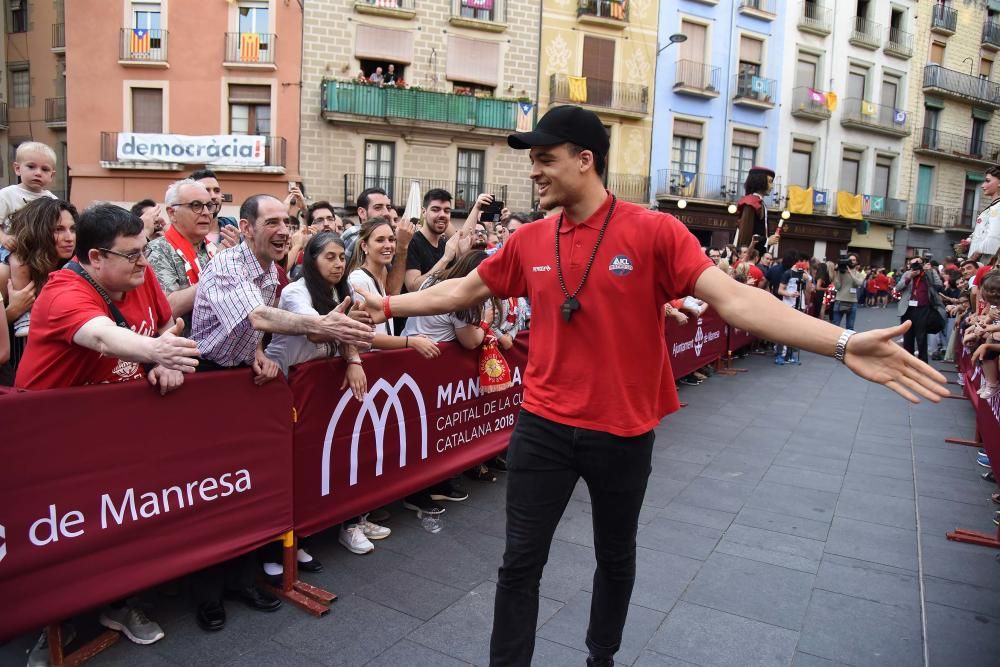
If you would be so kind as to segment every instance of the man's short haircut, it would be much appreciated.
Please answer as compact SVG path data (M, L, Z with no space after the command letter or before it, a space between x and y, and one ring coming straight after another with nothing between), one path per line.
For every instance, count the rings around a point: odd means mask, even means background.
M603 176L606 164L607 155L602 155L592 149L587 148L570 142L568 145L570 152L573 156L579 155L583 150L590 150L594 157L594 164L596 173L600 176Z
M315 211L322 209L328 209L335 217L337 214L335 208L330 202L323 200L315 202L308 207L306 218L308 223L312 224L312 216Z
M279 200L271 194L255 194L247 198L240 207L239 213L240 219L244 219L254 225L259 215L259 202L267 198Z
M373 187L363 190L357 199L357 208L367 210L370 204L370 197L374 194L378 194L388 196L384 189L377 187Z
M523 213L512 213L508 221L508 226L510 222L518 222L522 224L528 224L533 221L529 214Z
M43 155L51 161L53 165L58 164L57 156L54 150L45 143L34 141L27 141L18 145L15 152L15 161L19 163L25 161L28 155L33 153Z
M156 201L147 198L139 201L132 206L130 210L132 214L137 216L141 216L147 208L154 207L156 206Z
M423 208L427 208L432 201L438 201L452 203L452 195L447 190L439 188L435 188L427 191L423 198L422 204Z
M182 187L189 185L200 185L197 181L192 178L185 178L171 183L167 188L164 201L167 206L173 206L180 203L180 191Z
M212 178L218 180L216 173L210 169L206 168L202 168L195 171L189 176L190 179L195 180L200 180L206 178Z
M971 265L978 270L979 266L978 262L971 259L967 259L960 263L960 268L964 268L967 265Z
M91 206L82 213L77 223L76 252L80 263L90 264L89 253L91 249L111 248L119 236L128 237L136 236L144 231L144 224L140 217L121 207L106 203L101 203Z
M748 248L747 253L747 261L751 263L756 263L760 259L760 255L759 251L755 248Z

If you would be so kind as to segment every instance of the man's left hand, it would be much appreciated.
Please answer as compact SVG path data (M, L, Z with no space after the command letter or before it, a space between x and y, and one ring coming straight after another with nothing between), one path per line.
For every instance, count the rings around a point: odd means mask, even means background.
M181 386L184 380L184 373L180 371L168 369L162 366L156 365L149 373L147 377L150 384L155 387L159 387L161 395L165 395Z
M254 383L259 386L267 383L276 378L280 372L280 368L277 363L266 356L262 350L258 349L255 354L255 358L252 367Z
M395 232L396 238L397 250L401 248L407 248L416 231L416 227L411 221L404 218L401 218L397 224Z
M849 342L845 359L846 365L859 376L887 387L913 403L919 402L918 395L937 403L951 392L945 387L946 377L893 341L904 335L911 325L909 320L895 327L875 330L855 334Z

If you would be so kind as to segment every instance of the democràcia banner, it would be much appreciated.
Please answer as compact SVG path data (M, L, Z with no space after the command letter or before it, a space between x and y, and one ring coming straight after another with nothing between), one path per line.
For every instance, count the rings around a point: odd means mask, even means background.
M0 615L0 642L171 579L252 550L292 528L292 395L284 381L255 387L247 370L186 376L184 387L164 397L144 382L7 394L0 399L4 464L0 465L0 596L5 610Z
M353 398L349 389L341 389L343 360L335 359L307 363L292 371L291 383L297 419L294 433L295 531L302 535L309 535L453 476L501 452L506 447L522 398L522 381L527 359L527 335L519 335L513 348L502 352L512 371L513 387L498 393L480 393L477 351L464 350L457 343L444 346L440 358L426 359L407 351L384 351L364 357L369 390L362 404Z
M210 135L194 136L171 134L149 134L120 132L117 137L117 159L122 162L154 162L244 166L264 166L266 153L266 137L253 135Z

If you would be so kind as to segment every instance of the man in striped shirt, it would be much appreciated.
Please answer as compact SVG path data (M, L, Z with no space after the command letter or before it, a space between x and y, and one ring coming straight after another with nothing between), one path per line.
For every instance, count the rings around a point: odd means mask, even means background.
M283 202L269 195L253 195L243 203L240 210L240 227L245 241L234 247L220 252L202 271L193 310L192 337L198 342L206 370L251 366L256 383L261 384L277 376L278 367L263 354L261 343L266 332L307 336L318 343L336 341L368 349L374 336L372 327L348 317L341 309L324 316L301 315L274 308L278 279L275 260L283 257L289 236L289 219L287 209Z

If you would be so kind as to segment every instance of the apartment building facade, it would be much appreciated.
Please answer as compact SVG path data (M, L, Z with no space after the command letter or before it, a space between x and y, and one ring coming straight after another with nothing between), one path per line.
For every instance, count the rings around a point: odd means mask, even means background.
M705 244L719 247L732 240L737 218L727 209L744 194L743 186L750 168L758 164L776 168L782 95L780 80L785 52L786 0L735 0L727 4L684 0L663 6L660 13L651 176L651 186L659 207L680 217ZM772 196L767 203L777 207L778 201Z
M531 210L533 199L527 157L507 147L506 136L519 129L532 129L537 113L539 6L527 0L331 0L306 2L302 86L302 171L308 194L352 210L357 197L366 187L383 187L397 207L403 207L412 181L418 181L422 191L441 186L454 195L453 205L458 216L471 207L480 192L493 193L513 210ZM372 82L373 74L387 79L392 67L392 81Z
M981 186L985 169L1000 162L1000 126L993 116L1000 105L1000 68L994 66L1000 47L1000 3L991 0L987 2L921 2L917 28L919 35L914 55L914 73L910 80L911 114L917 121L913 134L906 139L905 148L910 158L902 174L902 186L912 204L907 228L899 232L894 256L899 261L914 254L930 252L939 258L952 254L953 245L968 235L980 209L990 203L982 201Z
M0 98L0 154L3 158L0 176L4 183L17 183L17 178L11 165L17 145L26 141L40 141L52 147L58 158L56 176L49 189L63 198L68 192L66 115L64 0L6 0L3 13L4 30L0 32L4 41L1 51L5 57L3 72L7 80Z
M650 205L649 172L653 115L654 78L657 43L658 0L542 0L541 43L539 67L539 100L541 113L555 105L576 104L592 110L601 118L610 137L611 145L606 174L607 187L620 198L644 205Z
M910 157L904 146L914 132L912 74L918 3L905 0L884 3L865 0L841 2L798 0L786 16L789 49L782 76L784 98L789 102L781 108L781 134L778 146L778 171L784 175L783 204L791 213L787 226L792 230L814 229L815 233L793 246L813 256L834 259L846 249L858 254L863 264L890 266L896 232L905 225L909 212L905 173Z
M112 3L66 3L66 49L68 57L66 92L67 123L72 126L68 155L74 202L80 207L99 199L127 204L148 197L161 201L169 183L206 164L217 172L225 192L224 215L235 215L241 202L249 195L261 192L284 196L288 181L298 181L302 9L298 3L279 0L236 0L192 5L174 0L130 0Z

